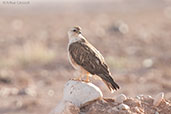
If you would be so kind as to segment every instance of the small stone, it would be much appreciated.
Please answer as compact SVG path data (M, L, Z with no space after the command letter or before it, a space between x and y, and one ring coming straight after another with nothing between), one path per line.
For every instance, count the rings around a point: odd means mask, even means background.
M114 111L119 111L118 108L114 107L111 109Z
M153 64L153 60L149 58L147 60L146 58L143 62L143 66L147 68L151 67Z
M132 108L138 113L140 113L141 112L139 108L137 107Z
M35 89L31 87L30 88L26 88L25 91L27 95L33 96L37 96L37 93Z
M159 94L155 96L154 100L153 105L158 106L164 98L164 93L163 92L159 93Z
M55 93L54 90L49 90L48 93L48 94L51 98Z
M136 99L141 100L140 96L136 96Z
M143 100L144 99L144 95L139 95L135 97L139 100Z
M145 97L144 95L144 100L148 101L153 99L152 96L148 95L146 95Z
M159 114L160 113L156 111L155 114Z
M152 99L152 96L148 95L146 96L145 97L145 98L150 99Z
M166 103L165 101L166 105L169 105L169 102L166 101Z
M150 104L153 104L154 99L149 95L145 95L143 101Z
M124 94L120 94L116 99L115 101L118 103L122 103L123 101L127 99L127 98Z
M119 31L123 34L125 34L129 32L129 28L127 24L123 23L121 23L119 27Z
M122 103L122 105L121 103L118 107L119 110L129 110L131 108L127 105Z

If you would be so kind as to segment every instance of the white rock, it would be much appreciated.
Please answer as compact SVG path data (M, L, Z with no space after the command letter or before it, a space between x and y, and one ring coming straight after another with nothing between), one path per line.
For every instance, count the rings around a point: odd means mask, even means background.
M127 24L123 23L119 26L119 31L123 34L125 34L129 32L129 28Z
M142 94L135 97L139 100L143 100L144 98L144 94L143 96Z
M86 103L86 102L90 101L103 97L103 95L101 91L98 87L91 83L86 83L81 81L77 81L71 80L69 81L65 84L64 91L63 99L61 101L52 112L49 113L52 114L72 114L73 108L75 111L79 110L78 107L82 104Z
M122 103L122 105L121 103L118 107L119 110L129 110L131 108L127 105Z
M134 110L138 113L140 113L141 112L139 108L137 107L135 107Z
M150 99L148 98L152 99L152 96L148 95L144 97L146 98Z
M164 93L162 92L158 94L157 94L154 99L153 105L158 106L164 98Z
M73 104L69 102L61 101L55 109L48 114L73 114L75 112L79 111L79 108L77 107Z
M153 64L153 60L149 58L147 60L146 58L143 62L143 66L147 68L151 67Z
M127 98L124 94L120 94L116 99L115 101L118 103L122 103L123 101L127 99Z
M136 99L141 100L140 96L136 96Z
M63 96L64 101L68 101L72 103L77 106L81 106L80 105L85 103L89 101L90 101L103 97L103 95L101 91L98 87L91 83L81 82L83 81L77 81L71 80L67 82L64 88L64 98Z
M156 111L155 114L159 114L160 113Z

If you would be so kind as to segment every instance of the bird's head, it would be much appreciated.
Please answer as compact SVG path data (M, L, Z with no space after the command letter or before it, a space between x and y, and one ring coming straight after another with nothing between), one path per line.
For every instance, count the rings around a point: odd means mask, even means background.
M76 37L81 34L81 28L79 27L72 27L68 32L68 36L71 37L75 36Z

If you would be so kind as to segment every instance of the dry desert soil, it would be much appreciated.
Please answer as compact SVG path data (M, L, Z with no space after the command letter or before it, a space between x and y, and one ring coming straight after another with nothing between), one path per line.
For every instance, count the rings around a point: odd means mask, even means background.
M67 32L70 27L77 25L81 26L83 35L102 53L107 63L114 78L121 88L112 95L102 81L92 78L91 81L101 89L106 98L111 98L120 95L122 93L129 97L135 97L142 94L145 95L149 95L153 97L159 93L164 91L166 100L171 100L171 20L171 5L169 1L165 0L144 0L144 2L136 2L136 0L123 0L120 2L102 2L83 2L73 3L75 2L63 3L59 2L55 3L42 4L39 6L34 6L31 8L25 6L14 8L10 5L6 6L0 2L0 10L0 104L0 114L46 114L52 110L59 102L62 98L63 94L63 87L67 81L77 75L68 60L67 53L67 47L68 41Z

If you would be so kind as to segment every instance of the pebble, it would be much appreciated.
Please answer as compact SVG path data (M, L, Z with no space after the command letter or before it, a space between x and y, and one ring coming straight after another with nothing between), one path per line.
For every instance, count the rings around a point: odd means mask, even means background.
M33 96L37 96L37 93L35 89L31 87L30 88L26 88L25 91L27 95Z
M149 102L153 102L153 98L149 95L145 95L147 96L144 96L144 100Z
M145 59L143 62L143 66L147 68L152 67L153 63L153 60L149 58Z
M139 95L135 97L139 100L143 100L144 99L144 95Z
M145 97L145 98L150 99L152 99L152 96L148 95L146 96Z
M134 110L138 113L140 113L141 112L139 108L137 107L135 107Z
M129 110L131 108L127 105L122 103L122 105L121 103L118 107L119 110Z
M164 93L162 92L158 94L157 94L154 99L153 105L158 106L164 98Z
M119 111L118 108L114 107L111 109L114 111Z
M159 114L160 113L156 111L155 114Z
M116 99L115 101L118 103L122 103L123 101L127 99L127 98L124 94L120 94Z
M139 100L142 99L138 96L135 97Z

